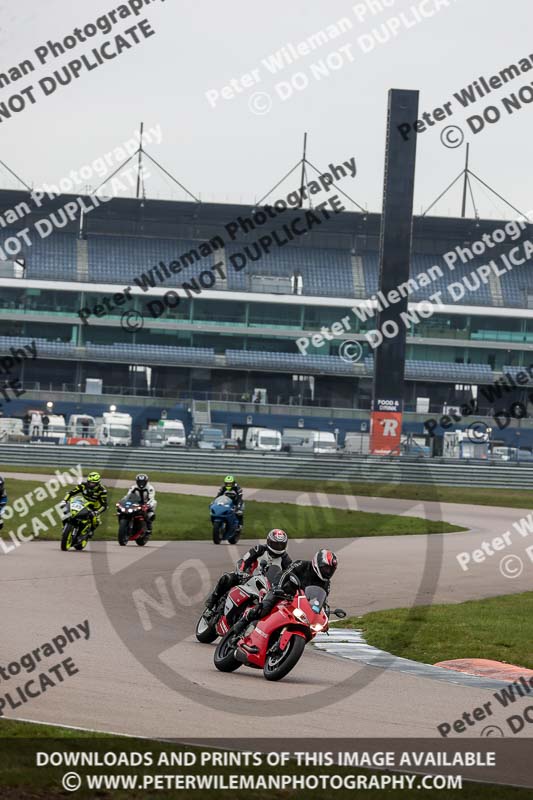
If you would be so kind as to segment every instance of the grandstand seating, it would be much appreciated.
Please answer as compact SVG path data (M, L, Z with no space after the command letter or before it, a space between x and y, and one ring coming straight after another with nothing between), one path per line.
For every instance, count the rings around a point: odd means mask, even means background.
M501 371L504 375L507 374L513 379L517 378L516 377L517 373L521 373L523 375L525 371L525 367L513 366L503 366ZM533 383L533 378L527 373L529 378L528 383ZM528 368L531 365L527 364ZM524 385L522 382L520 385Z
M22 241L22 251L19 256L26 258L26 277L30 278L54 280L74 280L76 275L76 263L77 253L76 246L77 238L75 234L69 233L55 232L43 240L35 231L31 237L31 248ZM0 248L7 239L15 235L16 231L3 228L0 232Z
M286 370L291 369L305 371L309 370L332 374L365 374L365 370L359 365L353 365L337 356L321 355L304 355L279 352L247 351L227 349L226 354L226 362L228 366L245 367L252 369Z
M267 255L263 254L255 261L249 256L246 266L238 272L231 265L231 256L248 248L250 254L254 256L254 245L233 243L226 246L227 284L216 281L213 289L250 290L253 275L283 277L302 276L302 294L311 296L356 297L351 253L348 249L312 248L293 245L274 249ZM199 247L202 242L183 239L90 234L87 241L89 280L99 283L131 283L135 277L148 271L162 261L168 263ZM23 245L21 255L26 258L27 278L77 280L77 238L75 234L56 231L43 240L34 232L31 247ZM411 263L411 277L427 271L433 264L441 267L444 275L410 295L411 301L419 301L438 291L443 292L443 301L453 302L446 289L451 282L459 282L484 262L479 259L464 264L458 260L452 272L439 255L422 254L415 252ZM528 291L533 295L533 271L527 262L500 277L503 305L511 307L526 307ZM378 291L379 257L377 250L366 250L358 253L361 258L367 298ZM473 291L467 290L460 304L493 306L497 304L488 282ZM210 268L219 256L215 253L184 267L176 277L176 282L185 281ZM0 232L0 245L16 231L3 228Z
M415 254L412 259L410 277L414 278L422 272L427 273L431 266L438 265L441 269L444 275L431 282L429 286L420 288L408 295L408 299L414 303L426 299L435 292L442 292L442 303L454 304L453 298L447 290L449 284L461 281L463 277L468 275L484 262L477 260L464 264L459 261L452 272L440 255ZM369 296L378 292L379 258L377 252L368 251L362 254L366 285ZM488 284L482 284L474 291L470 291L466 288L464 297L459 303L465 305L496 305ZM503 284L506 276L501 279ZM470 285L475 287L473 280Z
M23 336L19 337L5 336L0 336L0 352L7 352L11 347L18 348L24 348L25 345L30 345L34 341L37 351L37 356L43 355L73 357L76 351L75 345L69 342L57 341L50 341L42 338Z
M275 249L269 255L264 255L257 261L253 261L249 255L247 265L241 271L235 271L231 265L231 256L238 252L247 254L243 246L231 245L226 248L228 264L228 289L245 291L249 288L251 276L255 274L278 276L292 276L298 273L302 276L303 294L336 297L355 297L351 256L349 250L319 248L289 247ZM256 255L253 245L248 245L249 251L252 257Z
M326 374L371 377L373 373L373 356L367 356L362 363L350 363L337 356L312 354L304 355L293 353L227 349L222 363L218 362L214 349L201 347L154 345L123 343L104 345L87 342L85 348L78 348L73 343L52 341L41 338L0 336L0 353L6 352L12 347L20 348L35 340L38 356L73 358L84 353L86 357L99 361L112 361L124 363L169 364L212 366L216 365L258 370L294 370L298 372L317 372ZM425 360L406 360L406 378L411 379L444 379L455 382L491 384L494 378L492 368L487 364L464 364ZM521 367L504 367L504 372L516 373Z
M213 365L215 361L215 352L212 348L190 347L175 347L156 345L136 345L128 343L116 343L112 345L99 345L88 342L86 346L86 354L99 360L104 359L119 361L128 361L132 363L138 363L141 359L145 364L156 363L174 363L196 365Z
M493 379L493 370L488 364L464 364L427 360L406 360L406 378L411 379L423 378L445 380L470 383L491 383ZM373 356L365 357L365 364L370 374L373 372Z
M502 292L505 305L513 307L527 307L527 297L528 293L533 295L533 265L529 262L523 265L514 267L513 270L507 273L501 278Z
M89 279L100 282L131 283L135 277L148 271L162 261L168 263L193 250L198 251L201 242L174 239L118 236L89 235L88 240L89 268ZM184 267L182 271L176 275L176 280L180 282L196 275L204 269L209 269L214 263L213 254L197 261L193 265ZM160 285L156 278L155 286Z

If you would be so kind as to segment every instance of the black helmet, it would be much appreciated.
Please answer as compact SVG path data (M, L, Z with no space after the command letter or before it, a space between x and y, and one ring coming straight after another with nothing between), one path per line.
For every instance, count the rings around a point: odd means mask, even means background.
M4 480L0 475L0 496L2 496L4 492L4 488L5 482L4 484Z
M148 476L142 473L137 475L135 479L137 487L140 489L144 489L147 485L149 480Z
M281 529L273 529L267 534L266 544L269 554L274 558L282 556L287 551L288 537L286 532Z
M320 579L325 580L329 580L335 573L338 563L335 553L326 549L320 549L314 556L312 560L312 567Z

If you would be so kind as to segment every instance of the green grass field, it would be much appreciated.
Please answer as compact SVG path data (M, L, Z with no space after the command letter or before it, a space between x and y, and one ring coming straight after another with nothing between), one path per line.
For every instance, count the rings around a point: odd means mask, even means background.
M443 533L462 530L445 522L409 517L288 504L263 503L247 500L245 510L245 523L244 538L263 538L270 528L279 527L285 529L292 538L311 538ZM154 538L184 540L211 539L209 508L210 498L158 492L157 519L154 528ZM39 516L65 495L63 490L55 501L47 500L36 501L24 517L17 513L12 519L5 521L2 537L6 539L10 530L14 530L20 525L26 523L28 527L23 532L26 536L31 529L32 517ZM115 504L125 493L125 489L109 489L109 509L102 517L102 523L96 533L97 538L114 539L117 533L117 519L115 513ZM10 503L16 511L24 510L21 498L29 492L34 492L40 484L32 480L8 479L6 484ZM60 526L57 525L39 533L40 539L60 539Z
M485 505L521 508L529 508L533 506L533 490L492 489L409 484L358 482L350 481L340 482L325 476L322 482L307 479L289 478L265 478L243 475L237 475L238 482L246 488L259 488L313 492L319 491L334 494L343 494L389 498ZM219 486L223 475L190 474L150 471L150 480L178 483ZM52 474L53 468L22 467L11 465L0 465L0 472L26 472L44 474ZM131 472L116 470L105 470L105 475L109 478L120 478L131 477Z
M533 669L533 592L446 605L420 606L409 609L398 609L368 613L361 617L347 618L335 626L361 628L368 643L393 654L425 663L432 664L446 660L466 658L482 658L501 661Z
M171 745L149 740L109 736L18 722L2 719L0 723L0 789L2 800L63 800L70 796L86 800L97 797L101 800L142 800L156 797L160 800L180 800L192 797L202 800L218 800L222 798L248 800L252 796L257 800L305 800L311 797L317 800L330 800L333 796L342 800L351 800L355 797L372 800L429 800L437 796L444 800L530 800L532 790L485 784L464 783L461 789L444 789L437 791L417 786L417 790L400 788L347 790L301 790L271 791L260 789L227 791L202 789L191 792L164 789L159 791L88 789L84 786L71 795L61 788L61 778L71 767L36 766L36 752L62 752L89 751L103 754L107 752L152 753L156 765L162 752L186 751L199 754L199 749L187 746ZM163 766L139 767L82 767L77 770L81 775L109 775L120 774L143 775L188 773L205 775L214 773L226 776L240 772L248 774L279 774L280 768L267 766L244 768L208 766L184 768ZM284 774L338 774L377 775L379 770L353 769L334 767L304 768L291 762L282 768ZM305 750L305 739L298 741L298 750ZM277 751L280 742L274 741L271 748Z

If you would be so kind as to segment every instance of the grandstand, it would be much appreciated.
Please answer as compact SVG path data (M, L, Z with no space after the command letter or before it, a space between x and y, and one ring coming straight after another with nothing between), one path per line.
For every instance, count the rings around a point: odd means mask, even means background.
M266 227L230 240L224 226L239 215L251 215L252 209L241 206L125 199L115 199L43 239L34 233L31 246L22 244L25 278L0 278L0 351L35 339L40 357L21 366L24 385L82 391L87 378L101 378L105 393L171 393L249 395L260 386L272 402L298 402L332 407L369 408L374 355L364 334L376 326L374 316L363 323L350 308L374 295L378 287L380 215L345 212L284 247L274 247L260 258L252 258L256 239L270 231ZM479 257L450 271L442 256L458 245L466 247L505 222L424 217L414 219L412 278L438 264L443 275L410 295L413 304L441 290L446 307L408 327L406 379L406 408L415 406L417 397L429 398L432 407L461 402L470 385L488 386L502 374L533 362L533 276L528 262L488 281L456 303L444 296L449 282L459 282L484 262ZM310 345L305 356L296 346L296 339L314 334L347 316L351 326L342 334ZM225 275L202 293L185 292L181 286L217 263L222 264ZM87 325L76 314L81 307L92 308L131 285L130 301L91 316ZM142 292L135 279L180 258L181 268L168 279L153 278L154 288ZM363 345L364 355L356 364L342 359L339 349L344 339L356 339ZM148 304L160 300L170 288L178 291L180 302L151 317ZM25 191L1 191L0 213L27 199ZM29 227L71 198L62 196L41 209L38 217L20 220L20 228ZM128 329L120 324L125 309L144 313L144 327ZM224 244L205 257L198 255L200 246L219 237ZM236 253L248 253L246 268L235 269L231 262ZM17 230L0 228L0 247ZM292 209L283 214L283 223L302 212ZM493 259L507 250L503 244L489 253Z

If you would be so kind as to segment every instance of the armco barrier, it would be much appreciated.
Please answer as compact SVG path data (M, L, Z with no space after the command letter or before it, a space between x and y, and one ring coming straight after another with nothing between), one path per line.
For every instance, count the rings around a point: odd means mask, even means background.
M414 461L401 458L383 458L342 454L322 455L302 455L298 454L187 450L152 450L148 448L125 448L6 444L0 446L0 464L18 466L50 467L51 471L80 463L86 468L123 470L129 473L141 471L164 471L178 473L200 473L216 475L215 484L227 473L264 477L291 477L306 478L323 482L329 480L371 482L428 484L438 485L527 489L533 487L533 464L510 464L506 462L480 462L470 463L422 459Z

